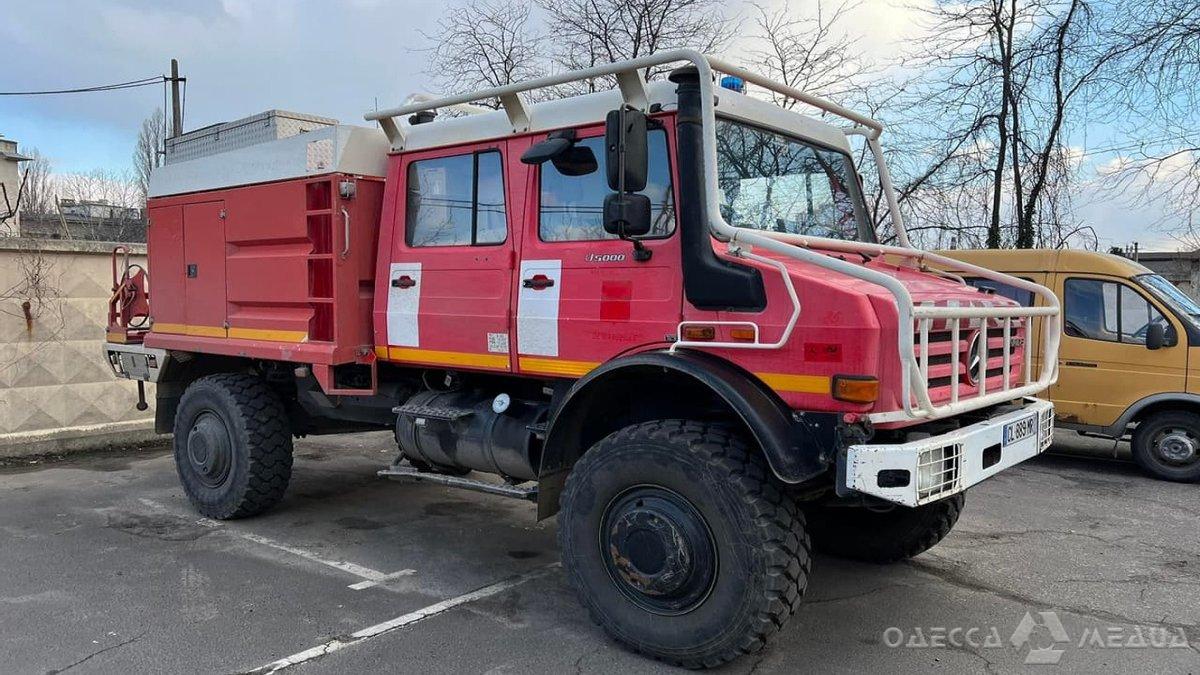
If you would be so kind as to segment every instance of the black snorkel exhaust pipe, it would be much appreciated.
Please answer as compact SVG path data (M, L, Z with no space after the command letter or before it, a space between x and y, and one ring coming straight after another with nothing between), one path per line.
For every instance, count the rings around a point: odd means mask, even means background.
M766 308L766 296L761 275L757 269L722 259L714 252L708 222L704 180L703 123L699 77L696 67L689 66L672 71L668 79L677 85L678 106L677 125L677 160L680 194L679 215L681 238L683 279L686 299L699 310L755 312Z

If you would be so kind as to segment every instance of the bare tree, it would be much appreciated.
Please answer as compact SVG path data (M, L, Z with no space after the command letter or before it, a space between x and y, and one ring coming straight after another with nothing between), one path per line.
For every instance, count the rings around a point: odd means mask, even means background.
M148 193L150 175L153 170L161 166L164 152L165 130L165 123L164 114L162 108L156 108L153 113L142 122L133 156L133 167L142 204L144 204Z
M34 147L29 153L30 160L24 164L24 175L22 180L24 184L24 192L21 202L21 212L39 215L54 212L54 192L51 160Z
M1086 112L1092 122L1107 113L1104 104L1113 89L1109 68L1116 55L1105 47L1103 23L1096 8L1104 0L983 0L964 3L941 2L928 11L932 28L916 64L921 68L923 84L912 89L908 109L920 122L909 129L927 149L923 168L911 167L901 197L919 203L925 194L938 194L935 204L956 203L941 194L952 189L972 194L973 203L983 191L988 197L973 218L959 226L975 230L979 222L986 224L985 245L1029 247L1048 242L1062 245L1061 233L1076 231L1064 192L1071 191L1076 167L1061 160L1069 154L1066 139L1071 126ZM933 227L948 225L939 214L922 213Z
M831 8L818 0L811 15L801 15L787 2L775 9L755 3L754 23L757 31L746 61L751 67L773 80L808 93L841 101L851 98L861 99L874 71L864 60L858 40L842 30L848 12L855 8L857 4L842 2ZM798 101L773 93L771 97L776 104L789 109L797 105Z
M84 173L63 174L56 178L57 215L70 236L85 239L105 241L145 241L145 227L142 197L136 175L131 171L120 172L99 169Z
M426 36L432 43L428 73L445 92L474 90L508 84L541 75L544 64L539 48L543 41L530 27L530 5L512 0L471 0L464 5L449 8L438 24L438 31ZM498 108L498 100L484 103Z
M635 58L674 48L691 47L707 52L718 51L728 44L734 32L734 25L723 13L723 3L718 0L539 0L553 39L551 58L556 66L570 70ZM612 86L611 77L600 81L587 82L567 88L573 92L606 89ZM668 68L653 68L647 74L648 80L660 75Z
M1121 155L1109 167L1107 183L1114 191L1154 204L1172 220L1166 227L1169 231L1190 231L1200 204L1200 108L1200 5L1193 0L1161 0L1156 3L1131 5L1118 15L1118 30L1113 33L1111 50L1121 66L1117 75L1123 85L1123 105L1128 114L1122 119L1124 127L1138 130L1139 134L1120 148Z

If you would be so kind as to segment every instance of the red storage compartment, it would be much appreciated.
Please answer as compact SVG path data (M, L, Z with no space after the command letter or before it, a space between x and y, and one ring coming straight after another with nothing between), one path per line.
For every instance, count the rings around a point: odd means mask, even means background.
M371 352L371 305L383 179L335 173L320 176L150 199L149 271L155 285L151 303L154 326L145 341L148 346L325 364L349 363Z

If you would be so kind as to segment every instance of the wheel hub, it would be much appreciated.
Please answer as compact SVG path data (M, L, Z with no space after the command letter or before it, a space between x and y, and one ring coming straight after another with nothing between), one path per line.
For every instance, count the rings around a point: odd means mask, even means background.
M188 435L186 445L189 464L201 484L209 488L216 488L223 484L229 475L232 462L232 445L229 433L223 421L215 413L204 411L197 417Z
M683 497L672 491L653 486L640 486L620 495L610 503L605 513L600 534L601 554L610 573L621 592L640 607L657 614L683 614L703 601L715 580L716 562L715 546L709 529L701 514Z
M1165 461L1175 464L1187 464L1197 459L1198 452L1196 439L1182 429L1169 429L1160 436L1155 446L1159 454Z

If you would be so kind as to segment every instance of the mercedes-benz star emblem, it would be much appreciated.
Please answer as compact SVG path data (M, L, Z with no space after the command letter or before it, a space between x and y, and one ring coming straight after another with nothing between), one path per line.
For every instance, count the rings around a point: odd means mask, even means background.
M964 359L967 364L966 378L968 383L973 386L976 384L981 360L979 352L979 344L981 333L977 331L970 340L968 344L968 349Z

